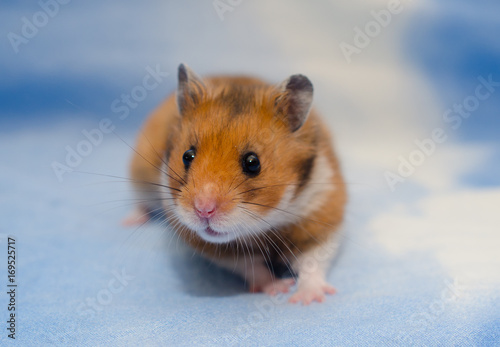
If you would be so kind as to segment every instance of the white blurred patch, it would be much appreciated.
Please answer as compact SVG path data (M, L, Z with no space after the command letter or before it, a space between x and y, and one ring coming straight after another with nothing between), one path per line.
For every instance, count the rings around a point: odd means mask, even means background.
M499 211L500 201L500 188L484 190L463 190L455 192L438 194L426 197L417 202L414 206L402 205L397 206L390 211L381 214L371 221L370 226L375 232L378 239L387 249L397 255L401 255L416 251L432 251L451 277L460 279L463 284L470 289L483 289L500 285L500 215ZM417 213L410 211L413 207L417 207Z
M430 190L437 191L442 191L455 188L459 185L460 178L466 174L474 171L480 167L484 167L483 163L491 157L494 152L494 148L486 145L478 144L470 144L447 143L437 146L436 152L425 161L421 166L417 168L413 178L416 182Z

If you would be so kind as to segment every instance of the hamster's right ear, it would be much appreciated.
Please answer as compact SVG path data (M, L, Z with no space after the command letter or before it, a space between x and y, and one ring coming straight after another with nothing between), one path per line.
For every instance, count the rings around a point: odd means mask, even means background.
M177 99L177 103L179 111L181 115L187 110L195 105L202 98L205 91L205 86L201 78L195 73L185 64L180 64L178 68L178 78Z
M303 125L307 118L311 108L313 99L313 86L310 80L306 76L299 74L290 76L290 77L278 86L279 95L275 101L275 106L279 114L286 119L291 131L293 132L297 130Z

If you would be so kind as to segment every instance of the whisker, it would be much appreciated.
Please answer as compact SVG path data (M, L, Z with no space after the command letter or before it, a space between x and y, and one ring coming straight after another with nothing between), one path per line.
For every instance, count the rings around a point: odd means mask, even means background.
M167 172L164 171L160 168L151 162L134 148L131 146L124 140L115 132L113 130L113 134L117 137L127 146L131 149L144 160L159 171L160 172L166 175L176 181L180 184L182 185L182 182L179 181L173 177Z
M246 230L250 231L249 232L249 236L253 239L263 257L263 259L266 265L268 264L271 268L272 274L272 279L274 283L274 270L271 253L270 253L269 249L262 240L259 239L260 234L259 236L257 233L250 229L245 225L241 225L246 227ZM264 249L266 252L262 251ZM266 259L266 255L267 253L267 257Z
M245 177L241 182L229 191L228 190L228 194L235 190L236 189L249 179L248 177Z
M147 181L137 180L129 178L112 175L95 173L83 171L75 171L77 170L73 171L73 172L85 174L101 176L113 178L116 178L128 180L130 182L145 184L154 185L152 186L157 186L174 190L182 193L183 192L179 189L165 185L158 183Z
M267 205L256 203L244 201L240 201L241 203L253 205L263 207L272 209L295 216L296 217L314 222L322 224L328 226L332 227L336 227L337 226L324 222L315 220L310 218L304 217L288 211L275 207Z
M238 206L246 213L250 216L256 220L261 221L267 224L271 228L267 230L272 233L287 249L292 256L297 260L295 254L288 246L286 242L282 239L279 231L268 222L261 217L255 214L249 210L243 207ZM266 230L263 229L257 225L262 232L263 236L267 238L271 245L276 251L277 253L283 261L289 271L293 273L292 269L292 265L284 253L272 239L266 234ZM301 253L300 249L297 250Z
M304 220L325 225L332 228L334 230L336 230L341 226L337 225L332 225L332 224L302 216L296 214L282 209L267 205L243 201L240 201L241 203L259 206L268 208L288 214ZM338 233L343 238L348 240L354 244L371 252L370 248L367 248L350 238L344 233ZM323 246L323 243L317 239L306 229L302 227L303 230L316 241L319 246Z
M241 192L240 192L235 195L241 195L250 192L264 189L282 186L298 186L302 184L300 183L284 183L282 184L277 184L266 186L258 187L254 188ZM307 184L314 184L331 185L335 185L335 184L331 182L323 183L317 182L319 183L310 182Z
M166 228L170 228L173 230L174 234L174 236L172 236L168 244L167 248L170 249L170 248L172 241L175 237L176 234L178 238L179 236L183 231L184 230L178 230L178 217L177 217L174 212L172 215L165 219L165 226ZM174 224L175 222L175 226Z
M231 188L234 183L235 179L236 181L237 176L235 175L234 175L232 180L228 188L228 191L231 192L232 190Z
M173 197L171 198L152 198L148 199L140 198L132 198L116 200L111 200L97 203L88 205L84 205L87 207L93 207L108 204L120 202L132 201L134 202L141 203L156 201L174 200L177 199Z
M278 184L260 187L253 188L243 192L238 193L237 195L238 195L252 191L257 190L263 189L280 186L298 186L302 184L300 183L284 183L282 184ZM346 185L351 186L357 185L375 188L372 184L367 183L351 182L344 182L346 181L342 182ZM326 185L339 186L339 184L334 182L309 182L306 184L311 185Z
M118 249L118 253L122 253L122 255L126 255L124 254L129 252L122 252L124 253L121 252L128 249L123 249L125 248L125 244L129 242L133 236L135 236L139 229L141 228L149 222L149 220L145 220L145 221L139 224L126 238L121 244ZM145 216L149 214L150 212L147 212L138 217L140 217L140 218ZM157 208L151 212L155 212L155 210L159 210L163 208ZM120 261L124 259L120 257Z
M160 156L160 155L147 136L144 131L141 130L141 134L145 137L151 147L158 157L162 162L168 168L180 179L187 185L187 183L183 177L182 177L174 170L172 168L162 156ZM187 187L185 188L189 191Z
M118 181L112 180L114 181L105 181L88 183L76 186L80 188L81 188L105 184L107 185L111 183L126 183L128 184L132 182L129 180ZM108 193L122 193L126 192L128 193L132 192L133 193L137 192L137 189L132 188L134 187L130 187L122 190L111 191ZM156 193L160 191L158 190L148 190L142 189L139 191L144 192ZM178 193L169 192L169 194L171 194L175 196L180 196L180 194ZM145 183L143 182L137 182L140 183Z
M321 246L322 244L323 243L319 240L313 235L305 228L302 225L298 224L297 225L301 227L301 229L307 233L317 244ZM253 214L257 217L260 218L265 222L278 233L280 232L269 223L257 215ZM298 215L296 215L294 216L300 217L302 217ZM303 217L301 218L308 219L304 217ZM297 250L301 251L297 248L296 246ZM290 248L289 251L291 252ZM241 205L240 208L242 208ZM250 212L248 209L247 210ZM315 220L310 220L313 221Z

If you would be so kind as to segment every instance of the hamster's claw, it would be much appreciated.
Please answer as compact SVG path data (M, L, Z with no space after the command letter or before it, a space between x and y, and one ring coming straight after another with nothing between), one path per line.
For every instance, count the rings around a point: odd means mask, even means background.
M304 305L308 305L314 301L321 303L325 301L325 294L336 294L336 289L332 286L326 283L320 285L299 287L296 293L293 294L289 299L289 303L301 303Z

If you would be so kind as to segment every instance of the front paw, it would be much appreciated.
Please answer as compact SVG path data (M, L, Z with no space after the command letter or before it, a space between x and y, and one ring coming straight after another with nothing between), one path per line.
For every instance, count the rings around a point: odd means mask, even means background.
M319 283L303 283L301 286L300 283L297 292L292 295L289 299L289 303L301 303L304 305L308 305L314 301L320 302L324 302L326 294L336 294L336 289L332 286L325 282L321 282Z
M250 292L263 292L269 295L276 295L279 293L288 293L290 289L295 283L295 279L291 278L277 279L273 278L272 280L262 285L256 285L250 286Z
M294 285L295 283L295 279L293 278L285 278L283 279L275 279L270 283L269 283L263 287L263 292L268 294L269 295L276 295L279 293L288 293L290 289L290 287Z
M123 220L122 221L122 225L126 227L139 226L140 226L146 223L150 220L150 214L148 210L146 208L142 207L137 207Z

